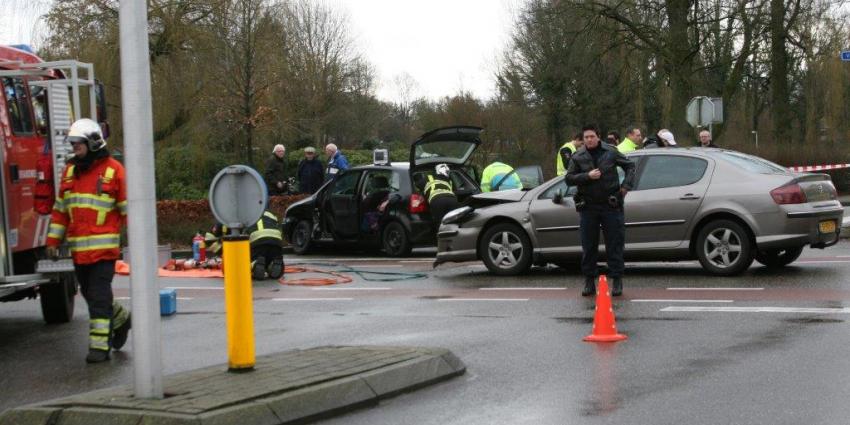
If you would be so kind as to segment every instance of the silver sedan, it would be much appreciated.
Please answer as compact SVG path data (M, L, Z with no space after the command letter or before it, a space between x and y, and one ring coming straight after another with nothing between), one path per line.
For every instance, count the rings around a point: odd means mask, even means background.
M705 270L714 275L735 275L744 271L756 260L769 267L782 267L796 260L806 246L823 249L838 242L843 211L830 177L824 174L798 174L761 158L732 151L708 148L640 150L628 156L637 164L636 184L625 200L626 241L625 254L626 261L677 261L698 259ZM530 190L515 190L475 195L470 205L447 214L438 232L438 251L436 263L481 260L493 274L506 275L520 274L532 265L550 263L577 268L581 258L579 219L572 198L575 188L568 187L561 176ZM604 245L599 252L604 256Z

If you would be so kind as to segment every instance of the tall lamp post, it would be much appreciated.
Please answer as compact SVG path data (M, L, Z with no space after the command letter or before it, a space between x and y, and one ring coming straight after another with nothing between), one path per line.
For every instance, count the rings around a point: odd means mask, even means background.
M758 135L758 131L754 130L750 132L754 135L755 141L756 150L758 151L759 150Z

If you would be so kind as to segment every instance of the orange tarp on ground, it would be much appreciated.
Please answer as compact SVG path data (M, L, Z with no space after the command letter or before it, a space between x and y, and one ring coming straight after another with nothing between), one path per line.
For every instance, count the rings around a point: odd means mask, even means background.
M162 277L207 278L223 278L223 274L222 270L206 269L196 269L173 271L159 268L158 272L158 276ZM124 275L129 275L130 271L129 265L125 262L119 260L116 262L115 271L117 274Z

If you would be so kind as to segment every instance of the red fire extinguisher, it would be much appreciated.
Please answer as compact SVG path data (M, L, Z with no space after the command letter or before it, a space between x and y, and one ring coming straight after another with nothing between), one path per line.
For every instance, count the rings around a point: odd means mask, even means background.
M51 213L55 200L54 182L52 156L48 146L45 144L45 149L36 164L37 179L34 191L34 205L35 209L38 214L46 215Z

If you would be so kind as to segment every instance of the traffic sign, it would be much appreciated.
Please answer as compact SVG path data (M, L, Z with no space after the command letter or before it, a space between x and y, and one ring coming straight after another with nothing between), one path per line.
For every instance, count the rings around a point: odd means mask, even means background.
M704 126L710 124L714 121L714 115L715 109L714 104L710 98L700 96L694 98L688 103L686 115L688 123L695 127L700 126Z
M209 194L209 203L214 216L219 222L232 229L242 229L252 225L260 219L266 207L268 196L267 186L258 172L252 168L242 165L233 165L225 168L216 175L211 184Z
M845 50L843 51L842 51L840 56L842 61L846 61L850 62L850 50Z

